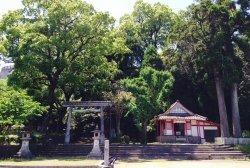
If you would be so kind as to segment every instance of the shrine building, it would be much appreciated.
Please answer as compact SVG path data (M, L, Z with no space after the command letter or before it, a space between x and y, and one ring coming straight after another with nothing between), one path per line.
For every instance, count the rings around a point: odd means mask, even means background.
M195 143L214 142L215 138L215 137L219 136L220 132L219 126L218 124L208 120L207 117L202 116L197 114L195 114L186 108L177 100L167 111L157 116L156 120L157 122L157 141L160 142L165 143L163 142L170 143L180 142L185 143Z

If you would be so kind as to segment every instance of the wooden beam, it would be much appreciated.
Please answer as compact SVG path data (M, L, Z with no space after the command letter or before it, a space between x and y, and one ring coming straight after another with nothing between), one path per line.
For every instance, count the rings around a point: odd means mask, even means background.
M114 104L110 101L68 101L70 102L65 102L63 103L63 107L91 107L98 108L111 106Z

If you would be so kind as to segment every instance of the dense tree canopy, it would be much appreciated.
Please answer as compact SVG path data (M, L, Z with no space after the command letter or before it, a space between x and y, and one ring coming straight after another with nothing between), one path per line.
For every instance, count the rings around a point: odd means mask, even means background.
M35 95L36 99L49 106L49 112L45 118L44 127L47 123L46 118L51 118L52 113L56 113L61 107L61 100L70 100L73 95L75 99L97 99L101 97L103 91L108 90L111 79L116 72L116 63L107 61L107 56L119 52L125 51L126 47L122 44L122 39L116 36L116 31L111 31L113 28L114 19L106 13L96 12L93 7L79 0L72 1L23 1L24 9L11 12L3 17L1 26L4 50L4 54L12 57L15 63L15 69L11 76L9 81L11 85L27 88L30 94ZM55 117L63 118L63 113Z
M35 116L39 116L44 109L41 105L48 106L48 108L36 125L42 126L44 132L63 131L66 109L62 107L62 102L72 100L111 100L115 103L113 109L105 109L111 113L106 116L106 121L116 121L115 125L118 137L122 135L132 135L128 131L133 129L133 139L141 139L143 143L146 143L147 128L154 117L168 108L170 104L178 99L193 112L203 115L216 122L220 122L222 136L227 137L231 135L237 137L241 136L241 128L250 129L248 122L250 118L249 111L250 96L249 89L250 72L249 68L250 52L250 4L248 0L198 0L185 10L178 13L173 12L168 6L160 3L151 4L140 0L136 1L132 12L123 16L115 27L115 20L108 13L98 12L89 4L81 0L49 0L45 1L35 0L23 0L23 9L12 11L4 15L0 23L0 53L13 59L15 65L14 70L8 79L8 86L2 85L0 87L5 91L0 96L0 118L12 125L22 125ZM76 113L73 133L78 134L74 137L84 135L83 130L91 130L98 118L95 114L84 114ZM2 111L12 111L12 106L16 106L18 101L24 105L17 110L21 115L7 116ZM143 140L139 136L138 132L144 136ZM31 113L26 113L29 106ZM7 102L13 103L9 107ZM32 96L36 102L28 95ZM230 120L233 124L228 124ZM112 123L108 126L112 128Z
M141 64L143 60L144 53L149 46L153 46L157 49L163 48L174 23L175 14L171 10L168 6L159 3L153 4L154 5L141 1L143 0L139 0L135 3L133 11L130 15L126 15L122 17L120 21L119 30L124 34L127 47L130 49L130 52L117 57L117 62L122 72L121 77L134 76L138 75Z

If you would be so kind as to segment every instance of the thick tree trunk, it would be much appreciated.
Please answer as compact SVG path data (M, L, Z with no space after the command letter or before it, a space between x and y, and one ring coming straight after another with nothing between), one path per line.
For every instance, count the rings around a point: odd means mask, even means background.
M229 131L228 123L227 112L225 102L224 92L223 90L221 78L219 74L218 74L216 70L215 71L214 73L215 77L215 81L217 96L219 112L220 119L220 123L221 137L228 137L230 136Z
M241 128L240 119L238 103L238 88L236 83L233 83L231 87L231 98L232 114L232 120L233 132L233 136L236 137L240 137L241 135Z
M42 128L43 132L47 135L48 128L48 124L51 117L51 115L53 111L55 100L55 95L54 97L56 86L55 84L51 82L49 88L48 87L49 91L47 101L47 102L49 106L48 112L45 116L44 120L43 121Z
M143 126L143 131L142 129L143 133L142 131L143 135L142 144L146 145L147 143L147 121L144 121Z

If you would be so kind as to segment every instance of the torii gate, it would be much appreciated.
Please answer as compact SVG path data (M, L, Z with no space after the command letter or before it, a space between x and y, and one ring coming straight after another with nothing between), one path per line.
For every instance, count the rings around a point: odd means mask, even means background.
M93 108L98 112L100 112L100 116L101 134L101 143L104 144L105 137L104 132L104 111L103 111L105 107L112 106L112 102L110 101L68 101L70 102L65 102L63 103L63 107L67 107L65 108L69 109L69 113L67 121L67 125L65 135L65 144L69 144L70 142L70 136L71 122L71 118L72 112L74 108L81 108L94 110L91 108Z

